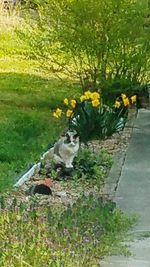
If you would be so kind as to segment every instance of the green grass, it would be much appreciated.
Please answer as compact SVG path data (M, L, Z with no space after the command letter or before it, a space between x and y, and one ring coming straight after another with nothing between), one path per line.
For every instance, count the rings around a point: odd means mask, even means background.
M0 49L0 192L10 189L20 175L36 161L38 160L40 155L46 150L49 143L53 143L58 137L65 126L64 121L56 121L52 116L52 111L58 106L62 105L63 98L67 96L74 96L79 91L78 86L68 81L62 81L52 78L47 79L38 68L38 62L25 58L25 52L27 48L24 44L20 43L12 25L6 25L9 27L4 27L1 24L0 29L0 36L1 40Z

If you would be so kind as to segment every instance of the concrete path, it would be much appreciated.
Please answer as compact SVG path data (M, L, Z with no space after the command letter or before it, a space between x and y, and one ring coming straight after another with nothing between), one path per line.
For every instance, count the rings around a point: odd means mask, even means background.
M138 114L132 136L127 152L124 164L122 168L121 174L117 190L115 196L115 200L118 206L129 215L136 214L139 218L138 222L133 230L134 234L137 238L131 244L131 251L132 255L129 258L121 256L115 256L109 257L103 260L100 267L150 267L150 110L140 109Z

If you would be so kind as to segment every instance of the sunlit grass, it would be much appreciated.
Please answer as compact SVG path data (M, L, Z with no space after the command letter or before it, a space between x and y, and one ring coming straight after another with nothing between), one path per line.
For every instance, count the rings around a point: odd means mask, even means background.
M64 121L58 122L52 117L52 112L56 107L61 105L64 96L75 96L78 92L78 86L68 81L61 81L48 76L39 69L37 62L26 57L27 46L25 44L21 43L15 31L15 27L19 20L22 21L16 15L8 17L8 14L0 15L0 80L0 193L4 190L10 189L18 177L32 164L39 159L40 154L46 150L49 143L53 143L65 126Z

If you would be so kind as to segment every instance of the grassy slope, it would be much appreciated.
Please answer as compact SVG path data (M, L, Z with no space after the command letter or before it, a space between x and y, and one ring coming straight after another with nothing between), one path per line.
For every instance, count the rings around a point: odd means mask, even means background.
M75 95L78 89L67 81L63 83L57 80L43 78L41 72L39 76L39 73L36 62L27 59L22 55L26 49L17 38L12 26L11 19L7 18L7 22L4 28L4 21L5 15L2 20L0 16L0 87L0 192L11 188L16 180L24 171L27 168L38 159L40 154L46 149L48 144L54 142L64 127L64 122L56 122L52 117L52 110L59 106L64 96L71 96Z

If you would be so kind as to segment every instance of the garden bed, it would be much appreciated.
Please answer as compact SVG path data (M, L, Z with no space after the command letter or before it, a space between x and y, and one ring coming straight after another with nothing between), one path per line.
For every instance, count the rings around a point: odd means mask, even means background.
M131 109L129 113L129 117L128 122L126 126L123 131L119 133L115 133L111 138L101 141L97 140L90 142L88 150L93 154L99 154L102 150L102 166L100 166L100 179L95 180L91 178L84 180L84 176L80 179L61 179L59 182L51 177L51 185L52 195L39 195L41 194L32 195L28 194L29 188L33 185L39 184L44 181L47 177L43 174L36 173L32 176L30 180L26 181L23 185L16 189L10 192L4 193L1 201L6 203L0 205L5 205L10 208L15 202L18 207L23 204L29 207L34 200L40 208L44 205L48 206L55 210L57 208L63 210L70 205L74 203L83 195L87 195L87 196L91 194L99 196L103 194L103 188L105 183L105 179L109 172L111 165L112 160L115 155L121 151L124 152L126 151L133 127L134 119L136 115L136 109ZM82 144L81 149L85 149Z

